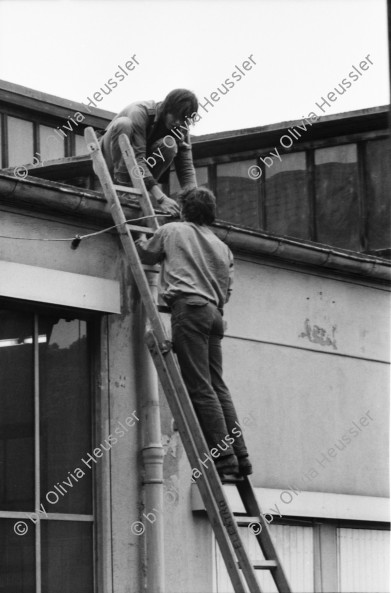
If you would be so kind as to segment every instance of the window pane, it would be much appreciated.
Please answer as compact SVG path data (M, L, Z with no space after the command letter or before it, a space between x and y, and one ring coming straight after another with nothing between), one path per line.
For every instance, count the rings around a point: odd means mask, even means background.
M77 134L74 135L75 141L75 155L86 155L89 153L88 152L84 136Z
M25 522L28 527L28 531L23 535L17 535L14 530L14 526L19 521L15 519L0 519L0 593L35 593L35 528L31 521L27 520Z
M390 244L391 230L390 226L391 218L390 206L391 190L391 154L390 141L387 139L368 141L366 149L367 189L367 196L369 216L368 225L368 238L370 250L390 248Z
M309 239L309 208L305 152L299 152L284 155L281 162L274 158L270 169L265 165L265 179L266 211L267 230L273 233L306 239Z
M39 333L45 335L47 341L40 344L40 399L41 421L41 500L48 512L92 514L92 470L81 460L84 459L92 467L94 462L88 460L87 454L91 452L91 404L89 380L89 365L87 343L86 322L78 320L69 321L56 317L41 317Z
M208 188L209 187L208 182L208 169L207 165L202 167L197 167L195 168L196 172L197 185L200 186L206 187Z
M9 160L8 165L9 167L20 164L28 164L32 163L34 154L33 139L33 123L29 121L24 120L8 116L8 142Z
M39 126L40 144L40 148L41 160L44 161L64 157L64 139L55 134L54 128L42 125Z
M0 313L0 510L34 511L34 436L33 347L32 343L33 325L33 318L31 314L18 313L2 309Z
M255 163L252 161L243 161L217 165L217 219L255 228L259 228L258 199L258 184L254 180L249 178L248 171L249 167Z
M359 213L358 188L357 152L355 143L348 145L331 147L315 150L316 215L317 227L317 240L322 243L352 250L360 251L359 228L360 217Z
M41 525L42 543L42 593L93 593L93 560L92 553L93 547L92 524L87 522L55 521L43 521Z

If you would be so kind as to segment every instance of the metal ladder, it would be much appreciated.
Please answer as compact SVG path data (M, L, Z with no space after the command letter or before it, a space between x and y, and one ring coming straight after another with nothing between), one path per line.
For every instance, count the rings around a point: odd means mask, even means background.
M114 186L93 128L87 127L84 132L88 150L92 158L94 171L100 181L105 196L110 206L113 219L118 228L123 248L127 257L150 323L151 329L146 333L145 340L150 352L192 468L198 468L201 474L196 481L212 527L234 589L235 593L261 593L261 589L256 577L255 569L270 570L278 591L282 593L290 593L291 590L271 538L267 523L262 514L249 478L245 477L235 482L245 509L249 516L236 519L230 509L218 474L213 463L201 468L201 461L209 451L179 369L177 360L173 352L158 310L149 288L148 282L131 233L136 227L128 225L116 191L129 191L128 187ZM127 136L123 134L120 138L121 151L134 187L129 192L139 195L140 206L145 216L155 215L143 178L136 175L137 165L133 150ZM260 526L260 532L256 537L265 559L253 566L243 545L238 530L238 523L242 523L257 522ZM156 217L152 217L148 219L148 228L137 228L151 235L159 226Z

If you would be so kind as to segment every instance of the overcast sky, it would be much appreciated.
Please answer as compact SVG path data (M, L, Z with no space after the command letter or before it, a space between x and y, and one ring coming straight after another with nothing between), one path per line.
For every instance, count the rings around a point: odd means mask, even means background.
M207 113L201 109L202 119L193 129L194 135L245 128L307 116L319 101L337 86L368 54L373 64L346 92L326 108L325 115L388 104L389 100L386 0L175 0L171 1L107 0L50 0L36 1L0 0L0 78L12 82L62 97L84 102L96 92L134 55L139 63L117 87L98 104L103 109L116 112L137 99L162 99L172 88L183 87L192 89L202 102L226 80L251 54L255 63Z

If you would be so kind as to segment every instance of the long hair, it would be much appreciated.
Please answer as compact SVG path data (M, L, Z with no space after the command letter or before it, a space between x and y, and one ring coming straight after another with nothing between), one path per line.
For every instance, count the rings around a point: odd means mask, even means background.
M190 117L192 113L197 112L198 108L198 99L192 91L185 89L175 89L167 95L162 104L162 113L165 115L170 112L182 121L185 121L186 117Z

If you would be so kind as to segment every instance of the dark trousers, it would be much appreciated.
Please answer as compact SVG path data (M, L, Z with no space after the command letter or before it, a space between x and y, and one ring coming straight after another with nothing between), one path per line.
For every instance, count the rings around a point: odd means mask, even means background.
M193 296L176 299L172 306L172 334L173 344L184 380L209 448L218 448L219 458L234 453L240 457L248 454L239 424L237 414L229 391L222 377L222 352L221 343L224 333L222 315L216 306L202 297Z
M100 140L100 145L111 175L116 179L119 177L129 179L127 168L125 164L119 144L119 138L122 133L126 134L132 145L134 134L134 129L131 120L127 117L120 117L115 119L106 131ZM158 181L161 176L170 166L177 153L178 149L175 142L171 147L163 142L164 137L155 141L151 146L146 146L146 155L149 165L147 168L147 163L143 161L141 175L146 169L150 169L154 178Z

